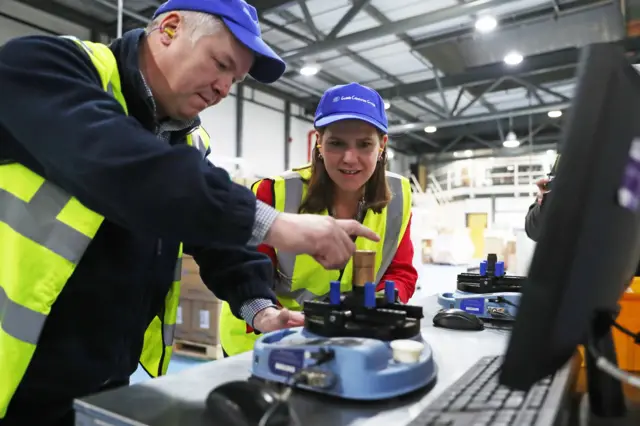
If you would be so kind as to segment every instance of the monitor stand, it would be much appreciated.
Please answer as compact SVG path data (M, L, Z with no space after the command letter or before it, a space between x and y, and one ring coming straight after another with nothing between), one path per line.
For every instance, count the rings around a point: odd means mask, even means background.
M587 372L587 386L589 402L592 414L598 417L611 419L624 417L627 411L622 383L597 367L596 360L589 350L585 347L585 352ZM601 355L613 364L618 366L611 328L612 312L597 312L592 323L588 342L593 345Z

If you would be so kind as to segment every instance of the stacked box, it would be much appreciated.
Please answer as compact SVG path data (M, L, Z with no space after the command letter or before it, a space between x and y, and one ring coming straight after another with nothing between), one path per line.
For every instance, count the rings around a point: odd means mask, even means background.
M199 267L191 256L184 255L183 259L181 285L181 291L179 315L176 334L177 339L208 345L219 345L218 329L221 303L205 285L199 275Z

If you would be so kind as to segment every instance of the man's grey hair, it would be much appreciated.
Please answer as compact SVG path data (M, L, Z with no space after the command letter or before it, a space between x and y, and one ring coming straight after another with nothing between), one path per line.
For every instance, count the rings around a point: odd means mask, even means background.
M226 28L221 19L213 15L205 13L193 11L179 11L179 13L183 19L184 30L193 43L197 42L202 36L207 36L215 34L222 29ZM160 24L170 11L157 16L152 22L151 20L146 29L147 34L154 30L159 29Z

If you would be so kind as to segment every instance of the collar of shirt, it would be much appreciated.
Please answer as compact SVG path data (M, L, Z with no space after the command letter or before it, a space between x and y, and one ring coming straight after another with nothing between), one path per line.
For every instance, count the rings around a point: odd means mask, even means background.
M156 124L155 128L156 128L155 132L157 136L166 141L169 141L171 132L182 131L193 127L197 124L195 119L187 120L182 120L170 119L159 121L157 117L157 106L151 90L142 72L140 70L140 75L143 83L141 95L146 97L149 100L153 107L153 112Z
M170 143L177 142L175 134L184 135L201 124L198 116L191 120L159 120L157 116L157 106L151 90L142 74L139 63L139 53L140 43L146 36L145 29L135 29L125 33L122 37L113 41L110 46L117 60L122 82L122 89L129 108L129 114L139 120L143 126L153 132L161 139Z

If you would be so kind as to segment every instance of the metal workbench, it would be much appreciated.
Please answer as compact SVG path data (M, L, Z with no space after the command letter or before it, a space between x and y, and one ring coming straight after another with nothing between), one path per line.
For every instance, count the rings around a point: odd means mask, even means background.
M351 403L302 391L293 392L292 406L298 416L303 419L305 426L403 425L413 418L439 394L464 373L481 356L503 354L509 331L490 329L478 332L444 330L433 327L431 319L439 308L434 295L423 300L425 317L422 323L423 336L432 348L438 368L438 381L432 388L407 396L387 401L371 403ZM245 354L200 365L180 373L87 397L76 402L76 424L84 426L92 425L201 426L211 426L218 425L214 416L205 412L204 400L211 389L224 382L248 378L252 353Z

